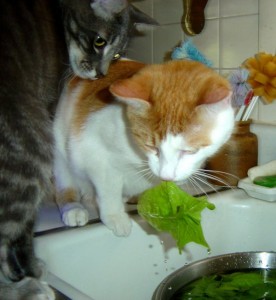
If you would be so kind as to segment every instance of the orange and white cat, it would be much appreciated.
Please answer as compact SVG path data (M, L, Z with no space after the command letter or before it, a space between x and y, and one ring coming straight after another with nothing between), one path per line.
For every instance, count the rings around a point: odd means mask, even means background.
M107 76L96 81L74 78L69 82L62 95L57 112L54 127L56 143L55 154L55 173L58 195L57 199L64 223L70 226L80 226L88 223L88 213L82 201L86 202L95 197L102 222L118 236L127 236L131 230L131 221L124 209L124 202L129 198L140 193L156 184L162 179L182 183L202 166L205 160L212 155L228 140L234 125L234 115L231 103L231 91L228 81L209 68L198 62L186 61L173 61L158 65L147 65L132 61L117 61L112 64Z

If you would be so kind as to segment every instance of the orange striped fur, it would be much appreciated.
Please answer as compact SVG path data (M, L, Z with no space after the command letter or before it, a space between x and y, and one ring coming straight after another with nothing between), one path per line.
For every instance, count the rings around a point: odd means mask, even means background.
M77 100L75 107L75 112L74 121L72 125L75 131L75 132L79 132L86 121L88 115L95 111L99 110L113 101L113 97L109 91L109 87L115 80L127 78L131 76L143 67L146 66L142 63L133 61L116 61L110 66L109 73L103 78L98 80L92 81L88 79L82 79L78 77L74 77L68 84L68 94L74 94L75 90L81 85L81 90L76 94Z
M210 143L208 132L213 127L213 119L206 120L206 116L199 113L197 106L206 103L218 102L227 96L231 90L228 81L209 68L197 62L185 61L174 61L163 64L147 66L129 80L116 82L111 86L110 90L120 97L120 92L126 97L142 98L151 105L145 114L137 113L136 109L132 107L128 108L128 115L132 125L133 133L136 137L141 147L144 147L145 141L152 146L156 146L164 137L169 131L173 134L181 133L187 138L194 147L198 148ZM121 87L125 85L125 90Z
M216 102L227 96L231 89L228 81L221 77L214 71L197 62L185 61L170 62L158 65L145 65L142 63L128 60L114 62L111 66L108 75L101 79L94 81L83 79L77 77L72 79L68 86L70 95L77 87L81 86L81 89L76 96L78 99L75 108L75 113L73 125L75 133L79 133L89 114L98 110L111 103L114 99L110 91L120 96L120 91L126 97L138 98L143 99L150 104L150 108L145 115L138 114L135 108L129 107L128 114L133 129L133 133L142 148L146 142L152 146L158 144L169 130L172 134L183 133L196 148L209 144L208 129L212 128L212 119L207 120L195 108L201 104ZM204 130L199 130L198 126L202 127L204 119ZM133 77L129 80L124 80L130 77Z

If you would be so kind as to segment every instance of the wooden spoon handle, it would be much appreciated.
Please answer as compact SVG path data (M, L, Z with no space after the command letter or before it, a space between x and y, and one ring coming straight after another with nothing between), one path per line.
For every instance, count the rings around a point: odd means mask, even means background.
M184 7L183 24L184 30L186 34L191 35L195 35L200 33L204 27L205 23L205 19L204 10L208 0L184 0Z

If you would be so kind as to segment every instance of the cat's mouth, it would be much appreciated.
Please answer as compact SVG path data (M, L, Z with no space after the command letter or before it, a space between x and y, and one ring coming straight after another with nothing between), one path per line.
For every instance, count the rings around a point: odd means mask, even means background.
M92 63L90 61L83 59L85 60L81 60L80 63L79 63L82 75L80 77L88 79L97 79L101 77L102 77L102 75L98 73L95 67L93 67Z
M76 58L75 63L72 63L72 67L75 74L80 77L84 79L96 80L101 78L105 76L107 74L109 65L110 64L98 65L95 66L91 61L84 59L78 62Z
M75 75L85 79L95 80L101 77L93 63L82 55L79 50L76 50L76 48L71 48L69 54L70 52L70 64L73 71Z
M98 76L96 68L94 67L90 61L84 59L80 61L79 61L75 58L71 63L71 64L74 74L84 79L88 79L95 80L102 76Z
M91 58L86 55L77 47L74 44L70 46L69 51L70 62L72 69L76 76L78 76L84 79L88 79L93 80L99 79L105 76L108 72L109 66L111 62L120 58L120 54L118 53L109 55L99 61L95 62L96 61L91 60Z

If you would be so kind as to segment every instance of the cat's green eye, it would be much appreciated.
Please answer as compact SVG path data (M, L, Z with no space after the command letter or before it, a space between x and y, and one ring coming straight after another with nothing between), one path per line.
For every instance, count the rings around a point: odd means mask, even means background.
M118 53L114 55L113 60L117 60L122 56Z
M97 36L94 41L94 46L97 48L103 48L106 44L107 43L104 39L99 36Z

